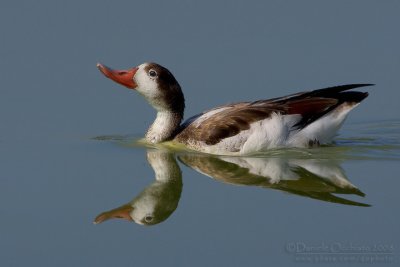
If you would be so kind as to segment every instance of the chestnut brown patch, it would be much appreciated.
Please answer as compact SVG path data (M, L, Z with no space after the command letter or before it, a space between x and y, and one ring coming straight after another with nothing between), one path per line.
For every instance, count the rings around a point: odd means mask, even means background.
M274 113L285 115L294 114L300 114L302 119L293 127L296 129L301 129L315 121L342 104L347 102L356 103L360 102L369 95L368 93L351 91L352 92L343 92L351 89L371 85L369 84L351 84L347 85L333 87L295 94L279 98L250 102L245 102L223 106L228 108L222 111L217 113L205 120L199 125L195 124L196 119L190 119L191 121L184 123L182 128L176 137L178 141L183 143L198 142L203 142L208 145L214 145L226 138L234 136L243 131L249 129L252 123L269 118ZM202 115L201 113L197 118Z

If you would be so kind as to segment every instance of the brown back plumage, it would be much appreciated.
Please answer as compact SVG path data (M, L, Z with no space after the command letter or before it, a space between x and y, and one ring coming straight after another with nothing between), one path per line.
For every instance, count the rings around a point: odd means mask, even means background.
M368 93L351 91L352 92L344 92L351 89L370 85L372 84L350 84L294 94L288 96L277 98L252 102L243 102L219 107L224 109L207 118L201 122L196 121L206 112L195 116L187 120L182 126L180 131L175 138L180 142L185 143L192 141L200 141L204 142L208 145L213 145L218 143L223 139L234 136L243 131L249 129L252 123L269 118L274 113L285 115L293 114L297 114L301 115L301 119L294 127L300 130L315 121L345 102L354 103L360 102L369 95Z

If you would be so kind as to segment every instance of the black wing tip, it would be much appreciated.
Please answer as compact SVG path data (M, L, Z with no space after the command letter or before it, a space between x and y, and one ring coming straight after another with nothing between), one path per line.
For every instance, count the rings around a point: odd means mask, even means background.
M353 88L365 87L370 86L375 86L375 84L371 83L362 83L360 84L353 84L343 85L346 86L354 86Z
M324 97L331 96L331 97L340 93L351 90L352 89L369 86L374 86L375 84L368 83L365 83L361 84L349 84L341 85L325 88L312 91L302 96L307 96Z
M367 92L352 91L348 91L346 92L342 92L338 94L338 98L337 98L342 104L342 102L359 103L368 97L369 93Z
M344 91L356 88L371 86L375 86L375 84L369 83L356 83L354 84L346 84L330 87L329 87L325 89L329 89L337 91Z

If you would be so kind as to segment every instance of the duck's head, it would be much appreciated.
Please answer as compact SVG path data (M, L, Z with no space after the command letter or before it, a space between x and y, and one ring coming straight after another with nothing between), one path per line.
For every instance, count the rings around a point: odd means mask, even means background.
M120 84L130 89L136 90L158 111L169 111L183 114L184 106L184 97L179 84L171 72L161 65L154 63L144 63L136 67L126 70L114 70L102 64L98 63L97 66L100 71L107 77Z

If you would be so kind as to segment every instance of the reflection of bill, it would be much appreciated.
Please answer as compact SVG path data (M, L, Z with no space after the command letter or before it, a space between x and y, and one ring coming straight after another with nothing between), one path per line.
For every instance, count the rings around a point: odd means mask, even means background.
M100 223L106 220L114 218L119 218L129 220L144 225L150 225L157 224L167 219L173 212L177 208L182 189L182 176L181 171L175 159L173 154L166 152L151 150L147 152L147 159L155 173L155 181L144 189L143 191L130 202L115 209L101 213L95 219L94 223Z
M221 157L202 154L183 154L179 156L179 160L191 168L205 175L225 183L237 185L255 186L276 189L315 199L342 204L360 206L370 206L367 204L361 203L339 197L333 194L346 194L365 195L355 186L349 182L339 164L331 160L299 159L277 158ZM112 218L121 218L144 225L151 225L159 223L167 219L177 208L182 189L182 174L175 157L175 153L157 150L148 150L147 155L148 161L155 173L155 181L146 188L130 202L112 210L101 213L94 219L96 224Z

